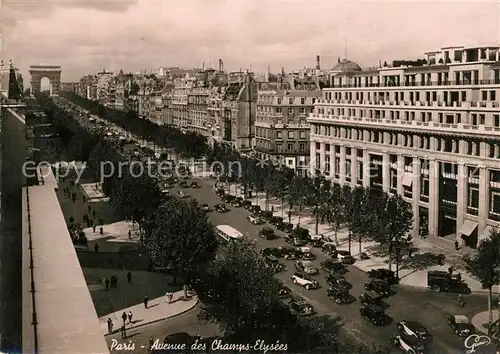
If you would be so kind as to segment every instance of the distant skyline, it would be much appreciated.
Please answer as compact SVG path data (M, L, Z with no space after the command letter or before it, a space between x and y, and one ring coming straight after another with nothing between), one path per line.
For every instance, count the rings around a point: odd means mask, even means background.
M265 1L261 0L221 1L101 1L44 0L30 1L4 0L3 5L3 34L1 58L7 63L10 58L20 68L25 81L29 81L28 66L40 64L62 65L62 82L76 81L84 75L103 70L136 72L142 69L157 69L162 66L201 67L203 61L208 68L212 57L212 67L217 68L218 59L222 57L226 71L252 68L255 72L266 72L269 64L272 72L278 72L283 65L286 71L315 66L316 55L320 55L322 68L329 69L336 65L337 57L344 58L347 38L347 58L365 67L377 65L381 61L423 58L424 52L436 50L444 46L500 44L500 5L497 1L475 2L422 1L418 2L396 1L356 1L342 2L333 0L315 1Z

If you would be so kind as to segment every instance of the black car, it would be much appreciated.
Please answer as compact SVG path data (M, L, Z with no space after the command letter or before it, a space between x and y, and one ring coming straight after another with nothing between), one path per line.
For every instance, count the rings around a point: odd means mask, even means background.
M475 329L474 325L472 325L467 317L468 316L460 315L455 315L450 317L449 316L448 323L452 328L457 336L463 337L467 337L473 334L475 334Z
M296 260L300 258L301 258L302 254L300 251L293 248L283 248L284 255L283 257L287 260Z
M189 187L186 181L181 181L179 184L180 187L183 188L187 188Z
M266 227L259 232L259 236L267 240L271 240L276 238L276 236L273 229Z
M228 210L225 205L226 204L216 204L214 207L214 209L218 212L223 213L228 212Z
M269 221L269 223L275 226L276 226L283 223L284 221L283 217L276 216L272 216L272 217Z
M249 209L252 205L252 202L249 200L244 200L242 203L242 207L245 209Z
M367 319L373 324L379 326L383 326L387 324L388 324L388 319L385 313L385 311L383 307L376 305L370 304L366 304L361 306L359 311L361 316Z
M449 292L470 293L470 289L466 283L462 279L459 273L451 274L447 272L443 271L434 270L432 271L428 271L427 278L427 286L433 290L433 291L440 292L442 291Z
M316 259L318 257L315 254L309 251L307 251L302 253L302 259L304 260L311 261Z
M282 258L284 256L285 252L283 248L265 248L260 251L261 255L266 256L271 255L278 258Z
M403 334L405 335L412 336L416 337L424 341L430 341L431 337L431 336L427 329L421 324L415 321L402 321L397 324L398 331Z
M203 204L200 206L203 211L206 212L210 212L210 206L209 208L208 204Z
M216 190L216 195L220 196L218 197L223 197L225 194L225 190L222 188L220 188Z
M198 182L192 182L191 184L191 188L200 188L200 184L199 186Z
M282 284L279 290L278 295L280 299L285 299L290 297L292 293L291 289L283 285Z
M352 284L347 281L344 276L336 274L329 274L326 278L327 283L331 286L336 288L340 288L348 290L352 288Z
M235 198L237 198L231 195L227 194L228 195L224 195L221 199L224 203L232 203Z
M241 207L243 202L242 198L238 197L237 197L231 201L231 205L235 207Z
M309 230L298 226L294 229L293 228L292 234L297 237L303 239L307 241L309 238Z
M379 279L371 279L370 282L366 283L364 287L366 291L374 291L379 294L385 297L391 296L390 295L390 284L383 280Z
M384 268L380 268L378 269L370 270L368 273L368 277L371 278L379 279L384 280L390 284L391 285L398 284L399 282L395 274L395 272Z
M351 302L352 300L350 295L348 289L343 288L339 287L330 287L327 291L327 296L335 302L335 303L340 304L347 304Z
M372 291L368 291L360 295L359 299L362 304L370 305L370 304L382 306L383 302L383 296L377 293Z
M299 298L301 299L292 299L289 303L289 307L292 313L294 313L301 317L304 316L310 316L315 314L315 311L313 306L309 304L303 299Z
M306 245L306 241L298 237L291 235L286 235L284 239L285 242L297 247L301 247Z
M292 232L293 228L293 224L286 222L276 223L275 225L277 229L283 232L288 233Z
M345 264L335 260L325 260L327 261L320 262L320 267L324 270L330 273L345 273L347 270Z
M261 209L259 205L251 205L248 209L251 213L256 214L258 215L261 211Z
M403 352L411 354L424 354L427 352L426 343L417 337L411 335L407 335L403 333L398 333L393 337L391 339L391 345L402 350Z
M176 346L180 345L185 344L186 348L190 348L193 343L197 340L201 339L201 337L197 336L193 336L185 332L178 332L180 333L175 333L167 335L164 340L164 344L168 344L172 346Z
M273 215L272 211L261 211L259 214L260 217L267 221L269 221L273 216Z
M266 266L270 269L275 273L281 272L285 270L286 268L284 264L279 263L279 259L276 257L272 255L267 255L265 258Z

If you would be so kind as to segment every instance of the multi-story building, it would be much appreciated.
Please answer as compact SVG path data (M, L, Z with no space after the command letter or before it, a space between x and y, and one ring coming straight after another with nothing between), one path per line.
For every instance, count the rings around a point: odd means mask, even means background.
M214 87L210 89L210 94L208 98L208 107L207 105L208 117L209 123L210 135L213 141L222 142L223 137L224 133L223 128L223 117L224 115L222 90L218 87Z
M475 248L479 241L488 235L490 229L500 223L500 75L499 46L489 47L449 47L426 54L425 61L395 61L391 67L387 65L376 69L363 70L356 64L347 60L341 62L330 72L330 88L324 89L322 98L315 106L315 112L307 119L311 125L311 148L312 170L318 169L339 184L363 185L402 195L412 206L414 217L413 236L439 237Z
M195 79L190 77L182 78L174 79L174 87L172 97L172 119L173 125L182 129L187 129L189 124L188 107L188 94L193 87L195 87Z
M97 77L94 75L88 75L83 77L82 77L76 86L76 92L77 94L90 100L97 100Z
M98 73L97 74L97 99L101 104L105 104L108 100L110 94L110 90L112 75L114 75L110 72L106 72L103 68L103 71Z
M210 92L209 88L202 86L201 82L197 82L198 85L189 90L187 95L188 99L187 105L188 115L188 130L194 132L198 133L205 136L211 136L211 127L209 127L208 100Z
M257 112L255 124L256 129L254 150L261 159L270 159L285 165L290 168L296 169L300 175L306 170L309 164L309 138L310 126L306 119L313 111L315 102L322 95L320 89L315 91L305 90L285 90L259 91L257 102Z

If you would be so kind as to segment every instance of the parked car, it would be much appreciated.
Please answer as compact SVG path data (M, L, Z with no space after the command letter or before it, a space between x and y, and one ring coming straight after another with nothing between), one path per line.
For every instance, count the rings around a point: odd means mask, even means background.
M348 290L352 288L352 284L347 281L344 276L337 274L332 273L326 276L326 280L329 285L336 288L342 288Z
M178 194L179 197L181 198L185 198L189 197L189 195L183 191L179 191Z
M306 245L306 241L298 237L291 235L286 235L284 239L285 242L297 247L305 246Z
M269 223L275 226L276 226L284 222L283 217L275 216L273 216L269 221Z
M248 209L251 213L256 214L260 213L261 211L261 209L259 205L251 205Z
M319 282L314 279L311 278L305 274L303 273L297 272L293 274L291 278L293 283L302 286L307 290L314 289L316 289L320 287Z
M276 238L276 236L273 229L266 227L265 227L259 231L259 236L267 240L271 240Z
M390 284L383 280L379 279L372 279L367 283L365 284L364 289L368 291L374 291L379 294L385 297L391 296L390 295Z
M399 332L405 335L417 337L421 340L426 341L430 341L431 336L427 329L423 325L418 322L414 321L405 321L398 322L397 327Z
M279 263L279 259L276 257L272 255L267 255L265 258L266 266L271 269L274 273L277 273L285 270L286 268L284 264Z
M249 200L244 200L242 203L242 207L245 209L249 209L252 205L251 201Z
M237 197L231 201L231 205L235 207L242 207L243 203L243 199L241 197Z
M285 299L290 297L292 293L291 289L287 287L282 284L281 283L280 291L279 289L278 295L280 299Z
M209 206L207 205L209 204L203 204L202 203L201 208L204 212L209 212L211 211Z
M319 274L319 270L315 267L314 267L310 261L302 260L297 260L295 264L295 268L299 271L312 276Z
M263 248L265 249L261 249L260 254L264 256L271 255L277 258L282 258L284 255L284 249L282 248Z
M295 260L299 259L302 255L302 253L298 250L293 248L285 247L283 249L284 254L284 258L287 260Z
M189 187L186 181L180 181L179 184L180 187L183 188L187 188Z
M259 216L263 219L267 221L272 220L270 219L274 216L273 215L272 211L261 211L259 214Z
M228 212L228 210L225 205L226 204L216 204L214 207L214 208L217 212L222 213Z
M225 194L225 189L223 188L218 188L216 191L216 195L217 195L222 198L226 193Z
M360 307L360 315L368 320L373 324L379 326L383 326L388 324L388 318L383 307L377 305L369 304L365 304Z
M327 291L327 296L335 302L335 303L340 304L347 304L352 302L352 297L349 293L348 289L343 288L339 287L330 287Z
M460 273L450 274L444 271L432 270L427 272L427 286L433 290L433 291L440 292L442 291L449 292L470 293L470 289L467 284L461 278Z
M401 350L406 353L413 354L424 354L427 352L425 343L423 341L416 337L403 334L397 334L391 338L391 345Z
M325 242L321 247L323 252L331 257L335 257L336 259L336 250L337 252L336 244L332 242Z
M301 258L304 260L311 261L316 259L317 258L315 254L313 253L309 247L299 247L299 251L300 250L302 254Z
M352 256L349 251L345 250L337 250L336 253L336 258L340 261L345 264L352 264L356 261L355 260Z
M381 268L377 269L373 269L368 272L368 277L371 278L384 280L390 284L391 285L398 284L399 282L394 271L389 270L385 268Z
M309 230L298 226L293 229L292 234L297 237L307 241L309 238Z
M383 302L383 296L373 291L368 291L360 295L359 299L362 305L363 304L372 304L382 306Z
M199 186L198 182L192 182L191 184L191 188L200 188L200 184Z
M225 195L221 198L224 203L232 203L235 198L237 198L229 194L227 194Z
M327 272L332 273L345 273L347 270L345 265L340 262L336 260L325 260L327 261L320 262L320 264L321 268Z
M291 312L296 314L299 316L310 316L315 314L315 311L313 306L307 303L304 299L300 298L296 298L298 299L292 299L288 304L291 311Z
M450 317L449 316L448 323L453 330L456 335L462 337L467 337L476 333L474 325L471 324L467 316L463 315L454 315Z
M325 242L322 235L310 235L308 241L309 244L314 247L322 247L322 246Z
M291 233L293 229L293 224L286 222L281 222L283 223L278 223L275 225L277 229L283 232L287 233Z
M247 220L251 223L255 225L259 225L264 223L264 221L258 217L254 215L249 215L248 217L247 215Z
M366 252L362 252L360 255L360 259L363 260L369 260L370 258L370 257Z

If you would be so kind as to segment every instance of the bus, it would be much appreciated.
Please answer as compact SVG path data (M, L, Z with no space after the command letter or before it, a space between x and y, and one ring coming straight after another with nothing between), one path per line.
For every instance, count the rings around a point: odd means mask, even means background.
M215 228L218 236L226 241L235 240L239 240L243 238L243 234L241 232L229 225L219 225Z

